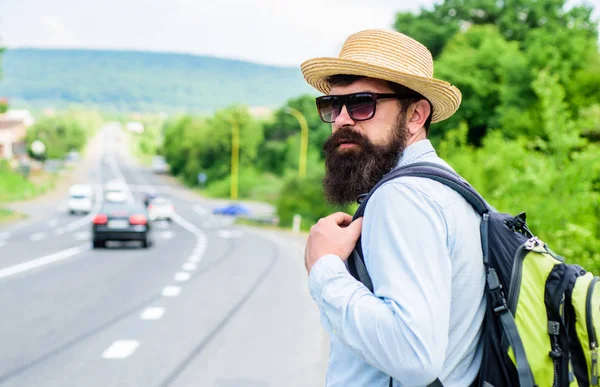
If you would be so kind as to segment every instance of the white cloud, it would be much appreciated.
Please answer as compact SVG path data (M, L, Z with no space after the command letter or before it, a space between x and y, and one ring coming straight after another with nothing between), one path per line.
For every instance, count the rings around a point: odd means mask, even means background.
M49 15L41 15L40 18L41 25L45 27L47 35L45 35L46 41L51 42L51 45L59 47L70 46L78 46L82 43L72 34L68 31L64 24L60 22L57 18Z

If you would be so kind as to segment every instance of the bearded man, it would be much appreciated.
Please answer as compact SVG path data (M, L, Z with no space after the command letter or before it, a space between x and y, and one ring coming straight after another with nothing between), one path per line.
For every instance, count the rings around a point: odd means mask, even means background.
M320 310L322 324L330 336L330 352L326 382L326 386L451 386L464 387L476 383L482 359L482 328L485 312L485 280L480 231L481 217L460 194L436 181L419 177L403 177L385 183L374 192L367 203L364 216L354 221L349 214L336 213L322 219L312 227L307 243L305 257L310 294ZM301 67L306 81L325 95L317 98L317 108L322 120L331 124L332 134L325 144L326 162L325 192L328 200L336 204L346 204L369 192L384 175L396 168L423 161L452 168L439 157L427 137L431 124L448 118L458 109L461 99L460 90L446 82L433 78L433 60L429 51L420 43L400 33L381 30L367 30L352 35L346 40L338 58L317 58L304 62ZM346 263L359 238L365 264L372 281L372 292L349 273Z

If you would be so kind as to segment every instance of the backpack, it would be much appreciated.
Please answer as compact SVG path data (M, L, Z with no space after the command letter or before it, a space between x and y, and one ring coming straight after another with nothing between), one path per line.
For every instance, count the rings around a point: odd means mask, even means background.
M440 182L461 194L481 216L481 236L484 266L486 271L486 292L487 304L482 333L483 356L479 376L474 385L486 387L534 387L599 386L597 333L600 329L600 285L596 286L600 279L578 265L565 263L565 259L552 251L545 242L534 236L527 226L525 212L514 216L498 212L492 207L461 177L449 168L433 163L419 162L395 169L383 177L368 194L361 195L354 219L363 216L368 200L376 189L388 181L406 176L424 177ZM359 240L348 261L349 272L373 292L373 286L365 265ZM438 378L430 386L443 386Z

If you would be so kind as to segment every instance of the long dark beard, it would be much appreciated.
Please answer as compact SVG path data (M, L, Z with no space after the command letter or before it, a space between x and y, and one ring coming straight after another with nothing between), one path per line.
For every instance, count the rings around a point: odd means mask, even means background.
M408 136L407 128L403 124L403 117L399 117L398 123L395 128L388 144L382 145L376 145L359 133L348 127L342 127L327 140L323 147L326 154L326 173L323 183L327 201L332 204L341 205L351 204L361 194L369 192L382 177L396 166L400 156L406 147ZM356 146L346 149L339 149L341 139L357 144Z

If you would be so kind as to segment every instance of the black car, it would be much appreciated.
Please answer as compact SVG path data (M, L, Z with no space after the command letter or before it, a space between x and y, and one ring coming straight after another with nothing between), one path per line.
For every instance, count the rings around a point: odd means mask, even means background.
M143 248L147 248L153 244L151 229L146 210L141 206L135 203L125 202L105 202L100 211L93 220L92 231L93 248L105 248L107 241L140 241Z

